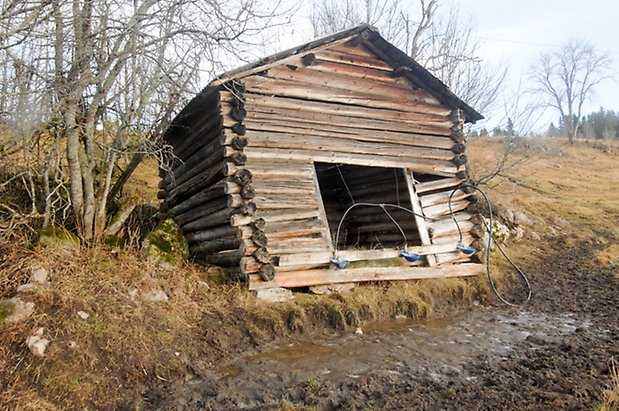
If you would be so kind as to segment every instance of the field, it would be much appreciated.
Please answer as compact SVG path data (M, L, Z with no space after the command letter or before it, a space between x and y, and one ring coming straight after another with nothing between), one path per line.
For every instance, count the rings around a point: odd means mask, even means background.
M569 146L565 140L523 139L511 152L503 172L483 187L493 201L497 215L505 221L518 210L529 217L521 239L507 239L508 252L529 275L534 299L524 308L505 307L492 295L485 278L440 280L366 285L345 293L322 296L297 293L294 301L274 305L259 300L239 286L219 283L220 271L188 264L172 270L143 258L136 250L99 247L85 249L0 245L0 297L13 297L17 286L25 283L33 267L43 267L50 273L52 286L29 292L28 299L36 304L33 316L25 322L0 326L0 404L7 409L127 408L302 409L382 409L386 408L465 409L579 409L600 406L606 397L607 410L617 406L617 385L612 390L612 358L619 359L618 279L619 146L581 142ZM473 140L467 149L473 178L490 173L504 149L500 139ZM152 201L157 172L154 163L142 165L129 188ZM501 288L511 299L521 298L522 284L502 259L493 263ZM23 341L41 326L50 343L43 359L32 356ZM437 345L433 347L410 337L412 330L428 332L424 318L441 319L427 337ZM140 297L154 290L165 290L167 301L148 301ZM490 330L500 343L497 347L488 347L480 330ZM357 358L348 350L338 351L335 347L355 347ZM374 364L371 358L386 359Z

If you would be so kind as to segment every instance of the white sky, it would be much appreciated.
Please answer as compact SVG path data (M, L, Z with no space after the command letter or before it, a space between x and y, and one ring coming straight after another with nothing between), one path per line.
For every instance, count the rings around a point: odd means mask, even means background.
M527 87L527 76L529 68L541 52L557 49L571 39L580 39L588 41L600 51L607 52L613 60L610 71L615 73L614 80L607 80L598 86L583 112L597 111L602 105L605 109L619 111L619 0L441 0L438 14L447 14L450 7L457 7L464 16L472 18L478 38L484 42L481 51L482 57L490 61L503 60L509 67L506 82L504 86L506 96L510 96L518 90L520 83L523 89ZM272 53L312 40L312 35L308 17L311 0L306 0L301 3L296 0L283 0L291 4L298 4L299 8L292 27L280 28L279 41L272 41L264 52ZM492 112L483 113L487 119L484 125L490 128L505 119L505 108L500 108ZM559 115L549 110L538 123L536 128L540 131L546 130L549 122L556 121ZM417 9L417 0L404 0L412 4L412 11Z

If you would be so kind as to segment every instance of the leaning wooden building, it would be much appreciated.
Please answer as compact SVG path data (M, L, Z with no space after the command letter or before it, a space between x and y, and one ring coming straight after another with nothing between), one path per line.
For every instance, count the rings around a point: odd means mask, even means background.
M248 280L250 289L305 286L331 283L475 275L483 271L462 248L475 243L471 193L464 187L467 177L463 124L483 118L431 74L365 24L354 28L286 51L221 75L196 96L177 116L165 134L165 141L172 146L174 155L162 175L160 197L163 201L162 210L174 217L183 230L193 255L208 263L237 268L238 273ZM462 233L461 237L450 212L450 205Z

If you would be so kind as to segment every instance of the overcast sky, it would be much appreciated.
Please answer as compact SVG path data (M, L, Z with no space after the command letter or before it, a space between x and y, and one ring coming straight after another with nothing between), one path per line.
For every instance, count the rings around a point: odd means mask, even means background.
M489 61L503 60L509 68L505 88L505 96L510 96L518 89L520 84L525 87L530 66L541 52L555 50L571 39L582 39L588 41L600 51L607 52L613 60L611 71L616 72L615 80L607 80L599 86L584 110L585 114L597 110L601 107L619 112L619 0L448 0L441 0L438 14L448 14L450 7L457 7L465 18L472 17L477 37L484 43L481 49L482 57ZM270 44L270 53L309 41L312 37L309 18L311 0L303 2L297 14L293 28L287 28L277 44ZM490 128L505 118L505 110L500 108L493 112L483 113L487 119L486 125ZM545 131L549 122L558 118L558 114L548 111L538 122L536 130ZM411 2L412 11L417 9L417 0L404 0ZM289 0L294 4L295 0Z
M614 80L607 80L599 86L585 109L586 113L597 110L600 106L619 112L619 2L615 0L463 0L455 2L463 13L469 13L476 22L478 35L484 41L483 52L486 59L504 58L509 65L507 88L516 89L521 77L525 81L530 66L541 52L557 49L570 39L582 39L588 41L600 51L607 52L613 60L610 70L617 73ZM495 117L500 113L489 113Z

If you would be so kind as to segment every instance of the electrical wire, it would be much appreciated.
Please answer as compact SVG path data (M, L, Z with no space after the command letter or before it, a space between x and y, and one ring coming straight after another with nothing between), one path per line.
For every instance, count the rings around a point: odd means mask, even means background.
M511 259L492 233L493 217L492 209L490 201L486 194L474 184L462 184L456 188L450 193L448 201L450 215L456 226L459 234L459 244L461 245L463 241L463 234L452 207L452 202L454 194L462 189L470 188L480 193L484 199L488 208L488 223L483 219L481 220L488 235L488 243L486 249L486 271L488 280L492 290L499 300L505 304L514 307L526 304L532 298L532 289L527 276L523 270ZM499 292L494 281L491 270L491 249L493 240L501 254L505 257L511 266L516 270L523 280L526 286L527 292L527 297L523 302L519 303L510 302ZM382 203L368 203L364 202L356 203L340 170L340 175L353 204L346 209L339 222L336 233L333 256L336 261L338 251L339 237L342 225L351 210L357 207L377 207L382 209L398 229L403 237L404 249L407 250L407 240L405 232L395 219L387 210L388 207L402 210L427 221L439 221L440 219L428 217L405 207L399 205Z

